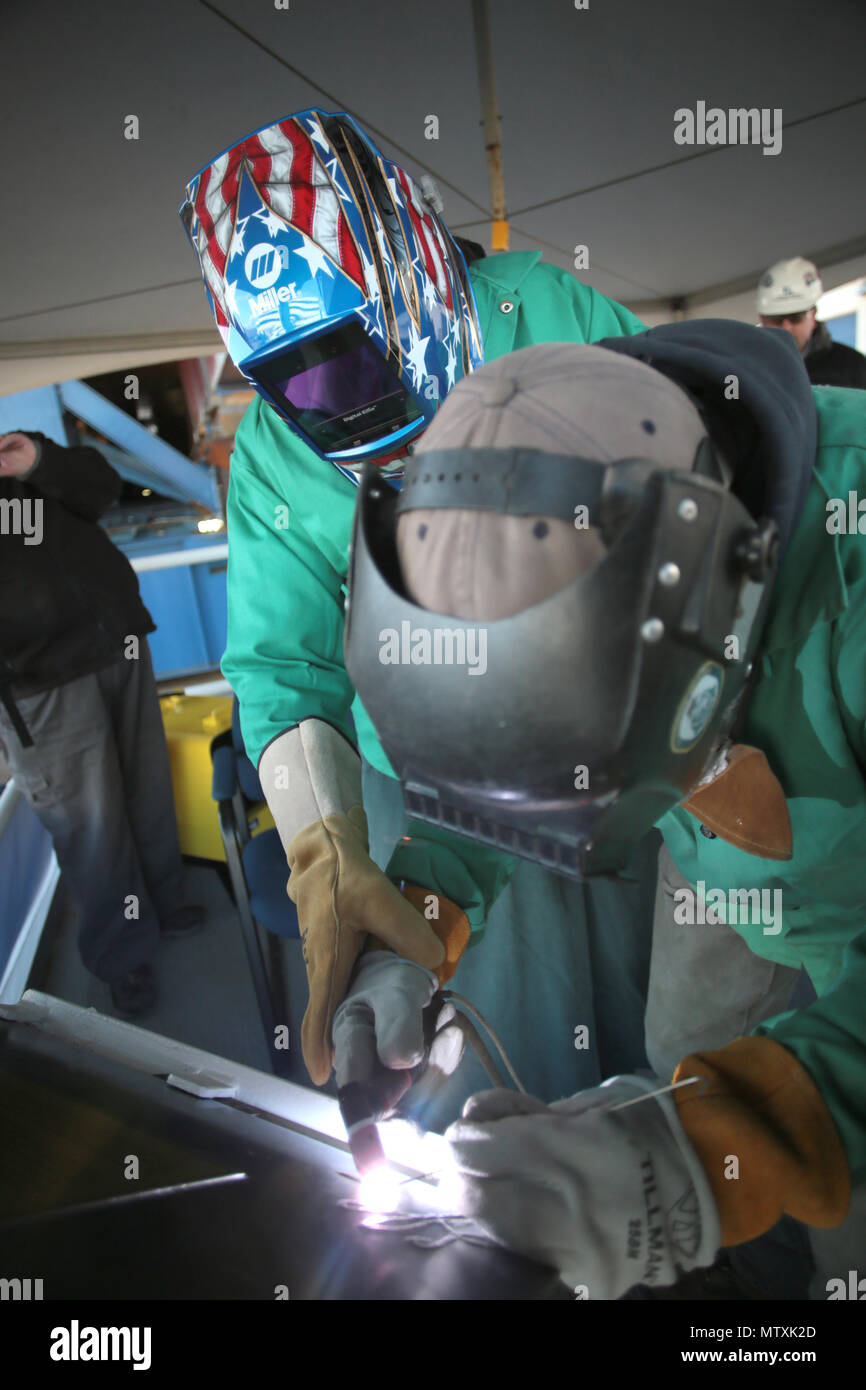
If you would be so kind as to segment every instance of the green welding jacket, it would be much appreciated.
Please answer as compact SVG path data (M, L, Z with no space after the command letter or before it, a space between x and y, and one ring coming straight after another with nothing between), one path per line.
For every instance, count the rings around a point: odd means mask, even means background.
M765 860L701 833L697 820L679 807L657 823L678 869L708 901L758 956L792 967L805 967L820 998L806 1010L780 1015L755 1029L789 1048L815 1080L837 1124L855 1181L866 1178L866 723L866 515L858 521L857 500L866 497L866 397L855 389L817 387L818 448L806 505L779 574L760 651L758 674L739 741L762 748L785 793L793 832L793 858L785 863ZM756 897L734 899L731 890L761 890L761 911Z
M371 723L352 688L343 661L344 604L349 545L357 488L345 475L302 443L268 404L258 397L247 409L234 441L228 502L228 641L221 668L239 698L241 725L247 753L256 765L269 742L306 718L320 718L351 738L350 709L361 753L378 770L394 776ZM478 261L470 268L487 361L538 342L586 342L643 331L644 325L628 310L575 280L569 273L541 261L538 251L505 253ZM399 844L386 870L394 882L404 879L443 894L463 908L476 933L513 870L515 860L445 832L413 822L411 839Z

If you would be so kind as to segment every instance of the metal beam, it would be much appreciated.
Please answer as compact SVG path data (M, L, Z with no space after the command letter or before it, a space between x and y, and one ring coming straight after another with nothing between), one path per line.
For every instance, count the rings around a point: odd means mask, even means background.
M160 490L182 498L196 501L213 511L220 511L219 489L211 468L195 463L158 437L153 435L125 412L81 381L66 381L58 387L63 405L144 465Z

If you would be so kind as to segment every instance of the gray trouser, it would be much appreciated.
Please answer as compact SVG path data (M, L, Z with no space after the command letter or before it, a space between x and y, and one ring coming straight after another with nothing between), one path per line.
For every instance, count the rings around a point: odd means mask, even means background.
M159 924L183 903L182 871L167 751L149 649L142 637L139 660L122 659L94 673L36 695L15 700L34 746L23 748L5 710L0 705L0 738L14 780L51 836L65 883L79 908L79 947L85 968L108 982L149 961L157 948Z
M683 925L674 921L674 891L692 888L679 872L664 845L659 856L648 995L645 1022L646 1053L653 1070L667 1082L679 1061L690 1052L715 1049L751 1032L758 1024L788 1008L800 972L755 956L735 930L725 924Z

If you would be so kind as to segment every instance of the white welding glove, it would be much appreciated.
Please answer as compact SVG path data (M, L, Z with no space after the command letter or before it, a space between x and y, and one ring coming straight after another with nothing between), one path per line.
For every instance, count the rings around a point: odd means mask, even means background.
M353 1082L368 1086L377 1071L377 1062L390 1069L408 1070L422 1062L426 1051L423 1013L439 987L438 977L433 972L384 950L375 950L362 955L357 962L345 998L334 1015L332 1034L335 1052L334 1065L339 1089Z
M659 1079L623 1076L549 1106L513 1091L495 1090L479 1094L465 1103L463 1118L446 1131L456 1165L457 1208L480 1223L500 1244L554 1267L581 1298L615 1300L636 1284L662 1286L674 1283L683 1272L712 1264L720 1244L720 1222L705 1172L682 1128L672 1096L667 1094L606 1114L607 1108L659 1088Z

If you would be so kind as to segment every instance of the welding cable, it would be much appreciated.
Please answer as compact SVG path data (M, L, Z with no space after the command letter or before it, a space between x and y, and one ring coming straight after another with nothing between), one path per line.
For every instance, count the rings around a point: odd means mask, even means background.
M481 1065L494 1087L508 1089L508 1084L471 1019L466 1014L471 1014L484 1027L518 1091L526 1094L497 1034L480 1012L464 997L452 991L440 991L434 1002L438 1007L425 1010L426 1060L410 1070L393 1071L380 1065L375 1078L365 1084L349 1083L338 1090L338 1101L350 1148L358 1172L363 1175L385 1165L385 1155L377 1129L378 1121L399 1112L399 1102L424 1071L435 1035L435 1022L441 1002L452 1001L463 1006L467 1013L455 1012L452 1026L456 1025L473 1048Z
M467 1016L455 1011L453 1026L458 1027L465 1039L472 1047L475 1052L479 1062L489 1079L495 1087L509 1089L505 1078L497 1066L474 1024Z
M523 1094L527 1093L510 1062L503 1045L497 1034L480 1012L463 996L453 991L447 990L442 992L443 999L456 1001L481 1023L495 1046L504 1065L519 1092ZM485 1045L469 1019L461 1017L460 1022L467 1037L472 1043L485 1070L497 1086L506 1086L505 1081L492 1059Z

